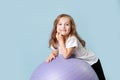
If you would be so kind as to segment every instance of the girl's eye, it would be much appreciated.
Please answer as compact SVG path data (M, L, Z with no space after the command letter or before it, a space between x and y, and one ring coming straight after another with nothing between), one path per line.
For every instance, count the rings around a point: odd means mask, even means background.
M69 26L69 24L65 24L68 26Z
M63 24L58 24L61 25Z

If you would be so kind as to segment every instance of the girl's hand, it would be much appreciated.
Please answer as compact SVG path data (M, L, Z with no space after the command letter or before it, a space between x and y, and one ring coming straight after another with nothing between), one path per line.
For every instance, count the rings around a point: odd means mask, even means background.
M56 50L54 50L48 57L46 61L47 63L51 62L54 58L55 59L56 56L58 56L58 51Z
M63 42L64 44L64 39L62 34L60 33L56 33L56 38L58 42L58 43Z
M48 63L52 61L54 59L55 59L56 56L54 54L50 54L47 59L46 62Z

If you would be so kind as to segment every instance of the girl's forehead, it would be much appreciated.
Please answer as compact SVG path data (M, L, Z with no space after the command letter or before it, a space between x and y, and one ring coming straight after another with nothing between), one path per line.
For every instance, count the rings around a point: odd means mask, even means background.
M59 22L63 21L68 22L70 22L70 18L68 17L61 17L59 20Z

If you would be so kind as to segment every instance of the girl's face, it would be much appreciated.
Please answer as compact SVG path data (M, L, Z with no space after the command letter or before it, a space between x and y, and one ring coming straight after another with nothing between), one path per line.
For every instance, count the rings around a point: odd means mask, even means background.
M71 28L70 19L67 17L63 17L59 19L61 20L58 21L57 28L57 33L59 33L65 36L69 35Z

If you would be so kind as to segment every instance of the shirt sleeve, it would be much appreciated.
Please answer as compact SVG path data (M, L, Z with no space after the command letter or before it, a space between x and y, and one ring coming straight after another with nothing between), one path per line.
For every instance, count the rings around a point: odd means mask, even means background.
M55 50L55 49L51 44L50 48L53 50Z
M66 48L74 47L78 47L78 41L76 37L74 36L73 36L69 38L66 43Z
M59 50L55 48L54 48L51 44L50 48L53 50Z

